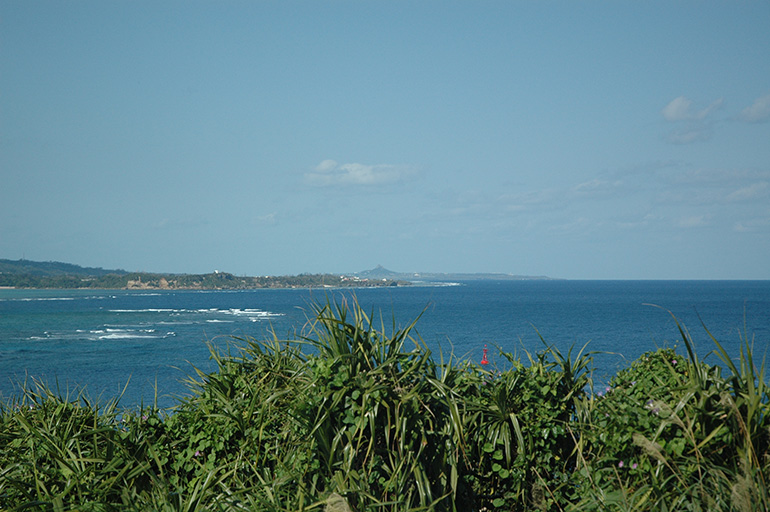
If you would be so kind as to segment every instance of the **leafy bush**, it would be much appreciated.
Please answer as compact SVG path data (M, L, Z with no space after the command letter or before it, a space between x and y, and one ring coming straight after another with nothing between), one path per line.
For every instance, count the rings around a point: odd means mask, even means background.
M688 356L683 357L672 349L661 349L644 355L614 377L603 395L598 395L587 404L590 412L581 428L584 436L583 473L590 482L578 508L582 510L746 510L768 510L769 504L766 483L769 467L770 406L764 379L764 366L757 374L748 344L744 344L741 356L741 369L737 368L719 343L714 339L718 351L731 375L723 378L721 367L707 365L698 359L688 333L679 326Z
M512 366L504 372L489 372L470 367L466 368L464 380L473 380L478 393L466 397L467 414L465 420L468 433L467 445L470 462L466 469L466 480L472 483L477 507L498 508L505 510L530 510L536 507L545 510L557 507L572 491L571 476L575 466L576 437L570 424L583 397L588 380L587 366L590 360L589 356L580 356L574 362L562 357L558 351L550 348L530 358L528 367L510 354L501 353Z
M686 356L666 347L643 355L612 378L607 387L594 395L590 354L564 355L550 347L523 359L501 352L506 367L491 370L452 358L438 365L414 331L415 321L404 328L377 326L356 303L316 305L306 336L292 341L241 339L239 353L222 354L211 348L218 370L209 374L198 372L189 379L191 394L170 411L147 407L120 411L117 398L102 407L83 394L65 398L36 382L21 398L0 406L0 509L45 511L182 510L334 511L705 510L770 510L766 480L770 466L770 410L763 365L756 369L748 339L744 339L739 363L733 362L716 339L714 343L724 366L705 365L696 355L686 329L680 328Z

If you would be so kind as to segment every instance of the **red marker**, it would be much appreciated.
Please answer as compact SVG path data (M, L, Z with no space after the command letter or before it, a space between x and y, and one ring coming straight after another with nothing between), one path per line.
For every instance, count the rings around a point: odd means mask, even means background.
M489 362L487 358L487 350L488 350L486 345L484 345L483 354L482 360L481 360L480 364L485 365L489 364Z

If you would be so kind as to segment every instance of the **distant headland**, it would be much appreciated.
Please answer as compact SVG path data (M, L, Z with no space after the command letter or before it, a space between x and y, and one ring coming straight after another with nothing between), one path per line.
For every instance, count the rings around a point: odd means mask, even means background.
M407 273L395 272L387 269L381 265L377 265L374 269L355 273L355 275L362 278L377 279L389 279L409 281L413 283L418 282L441 282L491 280L552 280L554 279L546 276L531 276L501 273L445 273L423 272Z
M106 269L94 267L84 267L74 264L50 261L44 262L0 259L0 288L49 289L144 289L171 290L178 289L201 290L227 290L273 288L334 288L406 286L416 283L434 282L439 283L468 281L472 280L551 279L543 276L518 276L509 274L483 273L476 274L470 273L400 273L389 270L380 265L370 270L346 274L304 274L284 276L240 276L216 270L206 274L184 274L133 272L117 269Z

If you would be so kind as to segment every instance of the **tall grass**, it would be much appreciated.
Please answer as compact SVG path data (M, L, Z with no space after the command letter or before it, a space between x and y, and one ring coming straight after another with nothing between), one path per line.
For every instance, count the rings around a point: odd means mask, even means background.
M750 345L744 340L737 367L718 340L712 339L729 375L722 376L723 367L707 365L699 359L688 331L674 319L681 335L687 356L683 357L672 349L662 349L646 354L614 378L603 396L591 400L581 430L585 440L580 469L590 482L575 510L660 510L755 511L770 509L766 480L770 461L770 412L763 363L758 369L754 364Z
M210 349L218 369L211 373L195 371L188 381L190 394L169 411L147 406L128 411L119 407L119 397L103 405L82 393L65 397L34 381L19 399L0 405L0 510L66 511L158 510L163 511L344 511L694 510L741 511L770 510L767 483L770 460L770 424L764 362L757 367L748 335L743 336L741 352L735 362L716 338L713 342L722 366L707 365L697 356L687 329L679 325L685 356L670 347L649 352L615 375L606 389L593 390L591 353L563 354L551 346L523 358L500 352L505 368L489 368L452 358L438 363L415 331L417 320L403 327L375 320L354 301L315 305L305 336L291 341L240 339L241 351L230 354Z

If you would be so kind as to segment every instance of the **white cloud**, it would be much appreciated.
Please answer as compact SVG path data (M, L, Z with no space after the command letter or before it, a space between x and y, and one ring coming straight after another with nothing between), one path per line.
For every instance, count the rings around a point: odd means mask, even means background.
M770 217L758 217L742 221L736 222L733 226L733 230L737 232L744 233L764 231L770 226Z
M658 213L646 213L640 216L638 213L632 213L614 222L614 225L620 229L626 231L631 230L642 229L657 225L664 221L665 221L665 216Z
M731 193L727 196L727 200L737 202L751 200L766 196L770 190L770 183L764 181L755 183L737 190Z
M338 165L337 161L329 159L323 161L314 169L319 172L330 172L334 170Z
M744 232L750 232L751 228L747 227L747 226L740 222L736 222L733 227L734 231L743 233Z
M696 119L700 120L704 119L714 111L719 109L722 105L723 101L723 98L719 98L713 102L706 108L695 113Z
M711 126L714 122L707 119L711 113L721 107L724 99L720 98L703 108L695 107L693 101L681 95L668 103L661 111L665 120L674 123L685 123L683 128L673 131L666 136L667 141L674 144L689 144L700 141L708 140L711 136Z
M662 113L665 119L669 121L677 121L689 119L689 115L692 103L692 101L681 95L673 100L663 108Z
M701 109L693 108L693 101L684 96L680 96L671 101L662 109L662 113L665 119L672 122L683 121L701 121L707 118L711 112L719 108L723 102L722 97L716 100L706 107Z
M699 227L707 225L707 219L705 215L698 215L685 217L680 218L676 225L682 228L692 228Z
M755 100L753 104L740 112L739 119L744 121L753 123L766 121L770 119L770 93Z
M324 160L311 172L305 173L304 177L307 183L317 186L342 186L346 185L359 186L383 185L399 182L413 175L415 171L412 167L385 164L371 165L356 163L339 164L333 160Z

